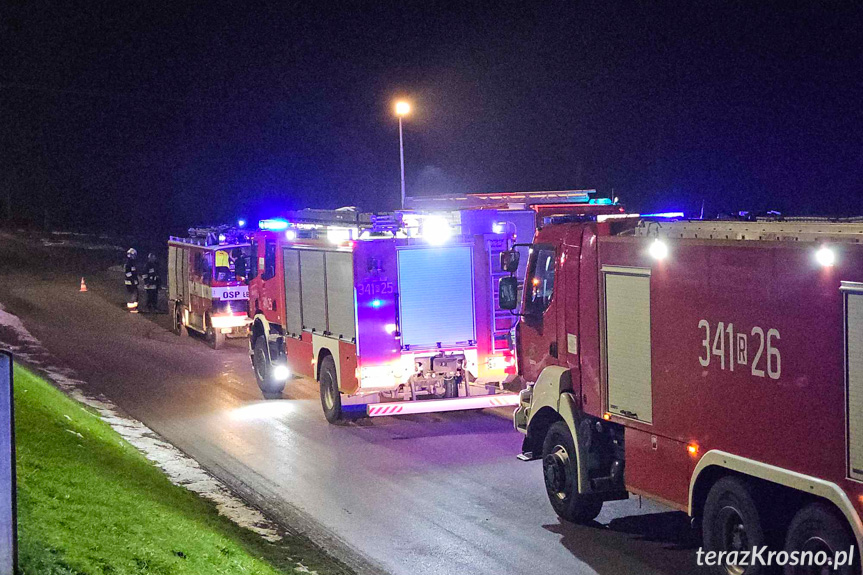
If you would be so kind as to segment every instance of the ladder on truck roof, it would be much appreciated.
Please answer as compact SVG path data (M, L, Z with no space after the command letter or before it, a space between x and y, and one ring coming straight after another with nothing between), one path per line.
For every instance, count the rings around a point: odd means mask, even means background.
M473 193L465 194L449 194L437 196L410 196L405 198L405 209L436 211L444 211L468 209L525 209L533 205L579 203L585 204L591 202L591 196L597 192L593 189L585 190L545 191Z
M662 237L667 238L736 240L745 241L781 241L863 243L863 218L854 218L846 220L817 220L812 217L779 221L687 220L667 221L641 220L633 232L636 236Z

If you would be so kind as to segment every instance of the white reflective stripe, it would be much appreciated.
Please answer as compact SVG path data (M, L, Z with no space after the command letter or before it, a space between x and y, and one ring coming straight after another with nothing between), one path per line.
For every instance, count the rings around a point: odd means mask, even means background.
M132 281L130 280L126 280L124 283L127 285L132 285Z
M138 304L138 302L132 302L126 304L129 309L137 308Z
M133 275L132 272L126 272L125 276L130 277Z

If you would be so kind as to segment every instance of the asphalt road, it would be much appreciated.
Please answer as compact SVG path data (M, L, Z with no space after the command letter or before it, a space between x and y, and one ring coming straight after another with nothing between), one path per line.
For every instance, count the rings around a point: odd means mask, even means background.
M315 381L297 379L289 383L282 400L262 401L252 374L244 340L229 342L225 349L213 352L201 339L177 337L168 330L167 315L129 315L123 308L122 274L108 268L121 262L122 253L43 246L40 242L4 232L0 236L0 305L20 318L60 364L73 369L81 379L180 448L270 516L305 533L361 573L454 575L463 573L672 574L703 572L696 564L685 515L639 499L608 503L593 526L575 526L559 521L545 498L540 462L517 462L521 439L505 413L467 412L365 420L342 426L328 425L323 417ZM88 293L77 292L81 275L87 279ZM12 334L0 328L0 344Z

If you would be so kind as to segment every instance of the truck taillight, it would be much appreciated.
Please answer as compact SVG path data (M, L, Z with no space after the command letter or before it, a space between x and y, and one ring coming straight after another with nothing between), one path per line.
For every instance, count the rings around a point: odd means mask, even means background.
M504 371L507 375L512 375L516 374L517 368L517 364L515 356L510 353L505 353L504 357L506 363Z
M502 370L507 374L515 374L516 364L515 357L509 352L504 352L503 355L498 355L487 358L486 364L489 369L496 370Z

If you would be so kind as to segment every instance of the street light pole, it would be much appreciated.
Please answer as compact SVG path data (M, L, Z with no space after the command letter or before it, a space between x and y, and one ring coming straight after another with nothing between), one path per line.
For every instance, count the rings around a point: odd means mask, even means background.
M404 156L403 136L402 117L403 116L399 115L399 131L400 153L401 182L401 208L405 210L405 179Z
M404 156L403 133L403 117L409 113L410 113L410 104L405 101L399 101L395 103L395 112L399 120L399 133L400 155L401 181L401 208L405 210L405 179Z

